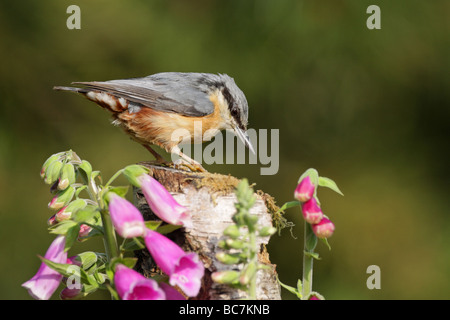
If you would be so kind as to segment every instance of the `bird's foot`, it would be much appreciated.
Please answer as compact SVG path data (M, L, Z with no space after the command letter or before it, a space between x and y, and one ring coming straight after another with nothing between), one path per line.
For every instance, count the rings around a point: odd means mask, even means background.
M193 163L188 162L182 159L179 159L173 162L173 167L176 169L182 170L186 170L186 169L192 172L207 172L207 170L203 168L203 166L197 162Z

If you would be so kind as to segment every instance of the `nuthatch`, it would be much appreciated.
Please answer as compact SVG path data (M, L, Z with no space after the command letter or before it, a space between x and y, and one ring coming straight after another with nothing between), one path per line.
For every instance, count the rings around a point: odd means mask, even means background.
M146 77L98 82L73 82L83 88L54 86L54 90L59 90L77 92L111 112L114 119L113 123L119 126L135 140L148 149L158 161L164 162L163 158L151 148L150 144L156 145L171 153L177 154L189 164L200 170L204 170L199 163L182 153L178 145L187 141L183 139L173 140L173 132L178 129L185 129L189 134L189 141L210 141L214 134L204 135L205 131L218 132L218 130L231 129L254 154L254 151L247 134L248 112L248 105L245 95L237 86L232 78L225 74L191 73L166 72L152 75ZM201 121L201 132L193 129L195 121Z

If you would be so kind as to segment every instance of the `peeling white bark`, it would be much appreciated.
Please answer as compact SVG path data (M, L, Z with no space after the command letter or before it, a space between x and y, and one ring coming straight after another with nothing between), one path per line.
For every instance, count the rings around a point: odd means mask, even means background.
M202 289L197 299L226 300L242 299L247 297L246 292L221 284L214 283L210 278L211 272L233 269L237 270L241 267L234 265L230 266L217 261L215 254L223 250L218 245L218 241L222 239L223 230L233 223L232 217L236 211L235 207L236 197L233 191L238 180L232 177L217 175L203 174L193 174L182 171L157 167L151 167L153 176L170 191L178 202L189 209L192 215L193 227L185 230L176 238L185 249L197 252L201 258L207 271L203 280ZM259 255L259 261L271 267L257 272L257 300L280 300L280 287L276 279L275 265L270 264L265 246L269 242L269 237L258 238L258 243L262 249ZM264 201L260 196L256 195L258 200L249 212L259 217L258 223L263 226L272 226L272 217L267 208ZM138 207L144 215L148 215L149 208L138 191L135 196ZM141 261L142 266L138 266L145 272L149 265L146 261ZM198 182L206 178L212 183ZM215 185L217 179L224 180Z

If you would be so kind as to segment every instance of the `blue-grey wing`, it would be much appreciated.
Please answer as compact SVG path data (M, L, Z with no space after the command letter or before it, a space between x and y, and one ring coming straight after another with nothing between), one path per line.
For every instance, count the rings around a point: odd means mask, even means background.
M170 72L166 73L161 73L142 78L138 78L108 81L102 82L74 82L74 84L80 84L89 90L94 90L106 92L120 98L121 97L132 103L157 110L169 112L175 112L187 116L204 116L213 113L215 107L209 97L211 90L211 84L218 80L218 76L212 74L196 73L183 73Z

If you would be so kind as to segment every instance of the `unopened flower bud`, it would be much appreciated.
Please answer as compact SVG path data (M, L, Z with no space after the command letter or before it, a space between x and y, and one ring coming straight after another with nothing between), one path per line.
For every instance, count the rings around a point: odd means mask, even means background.
M82 264L78 255L76 255L74 256L68 257L67 260L67 264L70 264L75 265L79 267L83 266L82 265Z
M71 184L75 183L76 179L75 169L73 164L69 163L67 163L62 168L58 184L58 188L59 190L63 190L67 188Z
M54 194L59 191L58 189L59 179L58 179L51 185L50 190L50 191L53 195Z
M328 219L324 217L319 223L315 224L312 225L312 228L315 235L319 238L327 238L331 237L335 229L335 227L333 223Z
M44 179L48 166L49 168L50 164L58 160L60 155L59 154L55 154L51 156L44 162L44 163L41 169L40 175L42 179L43 177Z
M314 193L315 189L315 187L311 180L309 176L306 176L306 177L302 179L295 190L294 195L294 197L300 201L301 202L305 202L311 199Z
M211 274L211 277L214 282L222 284L231 284L235 283L239 280L240 272L233 270L228 270L226 271L218 271Z
M226 239L225 242L228 248L236 249L240 249L244 247L245 246L245 242L240 240L230 239Z
M82 298L86 295L82 292L82 286L81 284L78 286L73 287L75 288L71 288L67 287L63 289L60 293L60 299L63 300L77 300Z
M66 189L58 192L54 198L52 199L48 205L49 208L54 209L60 209L68 204L72 199L75 193L75 189L71 186L70 186Z
M61 161L57 160L51 163L45 171L45 176L44 181L45 183L50 185L54 183L54 182L58 180L60 173L61 170L63 166L63 164Z
M223 231L223 234L226 236L228 236L234 239L238 238L240 235L240 231L238 226L234 224L233 224L229 226Z
M317 292L314 291L310 293L308 297L308 300L325 300L325 299L322 295Z
M58 221L56 221L56 214L52 215L47 221L47 225L49 226L52 226L58 223Z
M235 264L237 264L241 262L241 258L239 255L235 254L228 254L224 252L220 252L216 254L216 259L221 262L228 265Z
M65 211L67 207L68 206L66 206L62 208L55 214L55 218L57 222L61 222L61 221L70 219L71 215L71 212L67 212Z
M81 224L80 229L78 236L78 241L83 241L89 234L92 229L93 228L85 224Z
M251 214L248 214L244 215L244 220L246 225L249 229L254 230L256 223L257 225L258 219L259 219L257 215Z
M253 262L250 262L241 273L240 277L239 278L239 282L243 285L247 285L252 279L256 274L257 270L257 264Z
M271 226L263 226L258 232L260 237L270 236L276 233L277 229L275 227Z
M56 214L56 220L59 222L66 220L71 218L73 213L79 210L84 208L87 205L86 200L82 199L76 199L68 204L68 205L59 210Z
M74 162L80 163L81 161L80 157L74 152L74 151L70 150L66 152L66 156L67 160L72 161L76 161Z
M315 224L320 222L321 221L323 217L323 213L319 206L318 205L314 197L313 197L302 205L302 210L303 216L305 220L306 221L311 224Z

